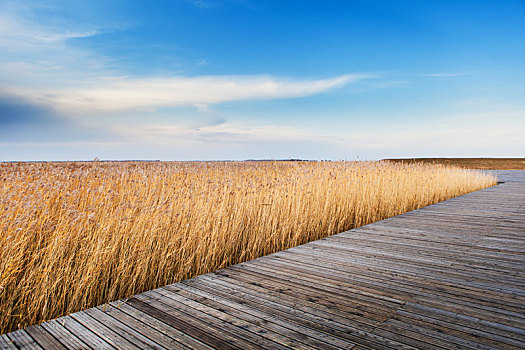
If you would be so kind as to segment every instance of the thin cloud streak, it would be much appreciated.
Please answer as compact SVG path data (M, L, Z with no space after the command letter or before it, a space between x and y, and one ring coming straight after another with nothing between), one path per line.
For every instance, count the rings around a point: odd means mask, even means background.
M202 110L208 105L234 101L304 97L322 93L368 77L364 75L355 75L342 75L334 78L313 80L297 80L278 78L270 76L211 76L156 78L104 80L98 82L89 87L72 87L65 89L35 89L6 87L0 90L2 94L22 97L30 100L35 103L45 104L61 111L89 112L94 111L116 111L149 108L187 106L196 106Z
M91 37L100 33L99 30L94 29L86 30L72 30L68 29L44 27L34 23L27 23L19 18L15 18L4 15L0 15L0 47L8 48L11 50L21 50L30 49L34 50L42 46L46 46L52 44L57 44L70 39Z
M203 126L196 128L170 124L156 125L135 125L119 124L110 126L114 135L124 140L139 140L146 143L175 144L189 141L193 142L218 143L248 143L260 141L271 141L275 142L290 141L304 141L322 139L324 138L312 130L288 126L276 125L261 125L256 127L243 124L230 123L227 122L216 125Z

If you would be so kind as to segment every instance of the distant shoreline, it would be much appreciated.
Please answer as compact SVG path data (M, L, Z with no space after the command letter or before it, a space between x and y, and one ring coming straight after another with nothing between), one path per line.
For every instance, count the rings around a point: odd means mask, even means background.
M525 158L406 158L402 159L382 159L385 161L396 163L433 163L456 166L472 169L487 170L525 170Z
M229 159L222 160L160 160L138 159L116 160L106 159L102 160L98 159L82 160L16 160L0 161L0 163L52 163L85 162L315 162L330 161L328 160L302 159L291 158L293 159L256 159L234 160L227 160Z
M485 170L525 170L525 158L485 158L480 158L389 158L377 160L378 161L386 161L396 163L412 163L439 164L463 167L463 168ZM101 162L106 163L115 162L119 162L123 163L128 162L323 162L332 160L318 159L307 159L292 158L288 159L267 159L223 160L164 160L142 159L114 160L108 159L102 160L98 159L84 160L18 160L0 161L0 164L5 163L64 163L87 162Z

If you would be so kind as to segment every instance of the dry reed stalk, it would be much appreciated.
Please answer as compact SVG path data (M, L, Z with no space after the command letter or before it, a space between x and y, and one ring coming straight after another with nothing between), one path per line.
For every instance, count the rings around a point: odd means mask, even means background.
M495 184L494 177L482 173L435 165L410 165L379 162L75 162L71 163L36 163L0 164L0 332L3 333L73 312L285 249Z

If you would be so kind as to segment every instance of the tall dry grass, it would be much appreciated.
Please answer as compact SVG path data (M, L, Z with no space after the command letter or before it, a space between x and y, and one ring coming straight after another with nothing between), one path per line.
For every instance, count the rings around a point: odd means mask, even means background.
M284 249L495 184L495 178L484 174L436 165L410 165L367 162L257 162L235 163L209 162L129 162L125 163L84 162L80 163L37 163L0 164L0 332L4 332L120 298Z

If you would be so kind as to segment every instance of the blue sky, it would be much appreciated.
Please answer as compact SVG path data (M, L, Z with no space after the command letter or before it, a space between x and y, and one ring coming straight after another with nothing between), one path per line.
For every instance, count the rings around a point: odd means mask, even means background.
M270 158L339 159L376 159L392 157L525 157L525 5L523 1L303 1L212 0L130 1L0 1L0 160L146 159L191 160Z

